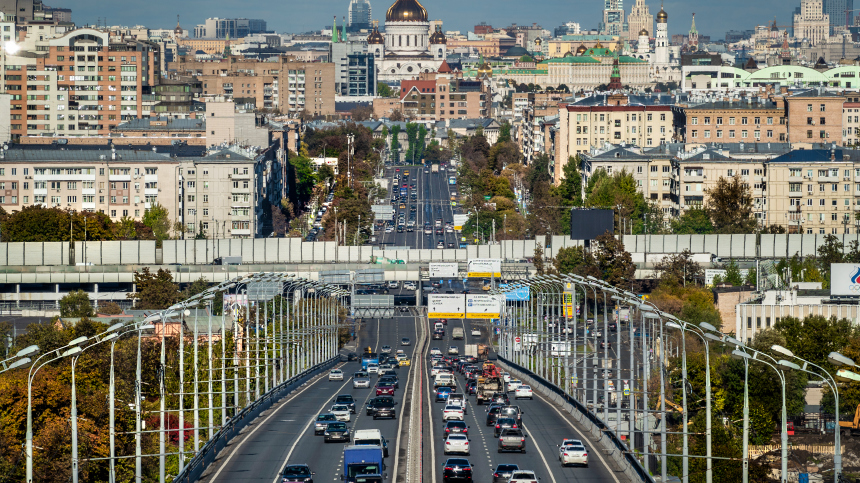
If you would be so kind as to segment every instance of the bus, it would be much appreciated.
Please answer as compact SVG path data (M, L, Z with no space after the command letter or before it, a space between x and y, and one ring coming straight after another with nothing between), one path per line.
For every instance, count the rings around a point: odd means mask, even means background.
M456 177L454 176L450 176L448 181L449 183L449 185L456 185Z
M379 359L377 354L373 352L366 352L362 354L361 360L361 364L362 370L367 370L367 365L371 363L375 364L379 364Z

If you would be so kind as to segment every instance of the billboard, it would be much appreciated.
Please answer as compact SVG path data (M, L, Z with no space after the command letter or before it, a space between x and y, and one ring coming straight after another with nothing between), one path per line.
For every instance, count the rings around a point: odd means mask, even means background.
M466 318L466 302L465 295L459 294L428 294L428 318Z
M514 301L528 301L530 298L530 291L528 287L520 287L505 293L507 302ZM507 287L509 284L499 284L498 286L502 289Z
M570 227L571 239L576 240L592 240L607 232L614 235L614 211L605 209L586 209L572 208L570 216Z
M436 278L459 278L459 263L429 263L429 276L431 279Z
M473 278L487 278L494 277L501 278L501 259L468 259L468 277Z
M467 223L469 216L468 214L454 214L453 217L454 230L461 231L463 226Z
M841 263L837 264L831 264L831 296L860 296L860 264L847 263Z
M482 294L466 294L466 318L471 319L491 319L500 318L501 304L501 296Z

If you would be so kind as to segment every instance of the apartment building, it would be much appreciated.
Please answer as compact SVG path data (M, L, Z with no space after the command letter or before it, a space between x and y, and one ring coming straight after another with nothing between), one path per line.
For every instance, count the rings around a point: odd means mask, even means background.
M401 81L400 98L403 114L413 119L423 120L467 119L484 117L488 115L487 102L488 94L486 85L481 81L464 80L461 71L453 71L444 60L436 73L421 74L419 80Z
M111 39L107 32L88 28L75 29L51 38L49 28L43 35L30 35L25 43L33 46L32 50L23 47L18 55L7 54L2 57L4 75L0 85L11 97L11 121L8 127L12 139L17 141L23 136L77 136L104 135L120 122L150 115L155 101L151 90L160 81L160 51L155 44L145 41Z
M788 142L831 143L842 145L842 136L843 106L848 98L840 94L822 89L810 89L794 93L785 97L787 108Z
M786 105L783 98L748 97L743 99L708 102L686 107L686 140L690 143L727 143L786 142L788 134Z
M657 153L643 153L641 149L634 147L620 147L609 145L604 149L595 149L588 153L580 155L583 184L588 183L588 179L601 169L610 175L620 172L626 172L632 174L638 189L646 199L656 204L667 218L677 215L677 199L678 189L676 163L670 154L661 155Z
M297 62L288 57L278 57L275 62L246 59L233 56L213 61L198 61L188 56L180 56L178 61L169 63L167 68L178 75L195 77L203 83L202 90L204 95L216 95L228 98L251 97L255 99L257 108L277 109L281 112L296 115L304 110L315 116L335 115L335 66L331 63L309 62Z
M19 210L26 206L39 205L83 212L101 212L115 221L125 217L141 220L145 210L157 203L167 208L173 221L182 224L191 238L201 229L209 237L245 237L266 236L272 228L264 207L264 201L274 204L280 203L283 182L282 167L284 160L278 158L279 143L253 150L232 146L208 152L203 146L193 146L182 143L145 147L115 144L87 145L66 144L62 139L50 145L10 145L0 152L0 205L8 212Z

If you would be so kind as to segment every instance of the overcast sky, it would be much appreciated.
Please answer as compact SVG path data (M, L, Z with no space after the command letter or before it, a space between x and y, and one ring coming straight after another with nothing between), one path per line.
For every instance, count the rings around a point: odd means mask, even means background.
M315 30L331 24L332 16L337 15L339 23L347 15L349 0L183 0L159 0L110 2L103 0L55 0L49 3L57 7L67 7L73 10L72 20L78 25L104 23L105 16L108 25L144 25L151 28L173 28L178 14L182 26L189 30L209 17L237 17L266 19L269 29L279 33ZM431 19L442 19L446 30L471 30L474 25L483 21L499 28L513 23L528 24L535 22L549 30L567 21L579 22L583 28L596 28L601 18L603 0L495 0L491 2L484 0L421 0ZM790 25L792 11L800 4L799 0L665 0L665 8L669 16L669 34L687 33L691 24L691 13L696 12L696 22L700 34L723 39L727 30L753 29L755 25L771 22L776 15L778 25ZM394 0L371 0L374 19L384 20L385 11ZM646 0L653 15L660 10L659 0ZM624 0L624 6L628 13L635 0Z

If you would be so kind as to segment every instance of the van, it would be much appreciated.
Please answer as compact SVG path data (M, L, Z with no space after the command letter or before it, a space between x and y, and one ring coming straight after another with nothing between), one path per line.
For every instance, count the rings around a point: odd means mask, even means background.
M440 322L436 322L434 325L434 330L444 330L444 324Z
M440 373L435 376L434 383L434 387L448 387L455 388L456 384L453 374L447 373Z
M362 445L374 445L381 446L385 457L388 457L388 451L387 442L379 429L366 429L364 430L356 430L353 435L353 445L357 446Z

